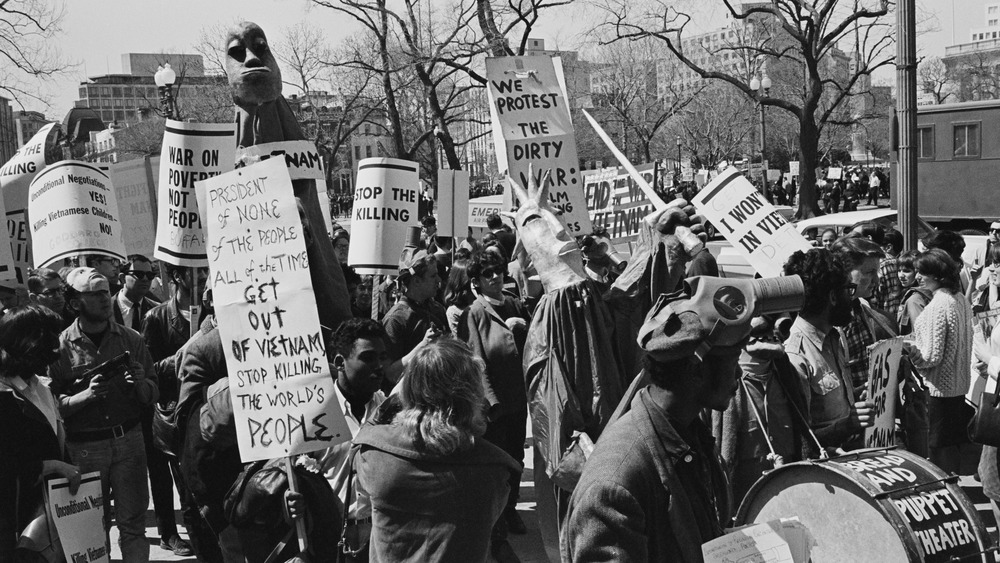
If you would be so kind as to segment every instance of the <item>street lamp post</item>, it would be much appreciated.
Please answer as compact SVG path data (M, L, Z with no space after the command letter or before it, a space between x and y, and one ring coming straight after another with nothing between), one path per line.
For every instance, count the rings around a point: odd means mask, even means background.
M750 88L755 92L759 110L760 131L761 143L760 145L763 195L769 200L769 192L767 175L767 171L764 165L765 161L766 147L766 128L765 121L764 106L761 102L761 98L769 96L769 91L772 85L771 80L764 69L762 72L762 78L759 79L755 76L750 82Z
M681 160L682 156L681 153L682 143L680 137L676 137L677 159L677 163L675 173L675 183L679 186L681 179Z
M172 89L176 79L176 75L168 62L162 66L158 67L157 71L154 75L154 80L157 86L161 105L164 115L168 119L175 119L175 107Z

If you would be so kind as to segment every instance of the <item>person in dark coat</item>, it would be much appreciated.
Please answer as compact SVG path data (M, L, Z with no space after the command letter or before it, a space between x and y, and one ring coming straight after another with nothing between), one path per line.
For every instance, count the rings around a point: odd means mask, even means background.
M57 403L47 386L36 376L45 372L47 365L58 359L59 339L63 321L58 314L40 305L32 304L11 311L0 319L0 428L4 428L0 435L0 561L14 561L18 538L27 525L39 515L43 500L44 478L50 476L70 479L70 492L75 494L80 482L80 473L77 467L68 463L64 443L65 436L57 409Z
M443 337L418 350L404 372L399 399L402 408L388 424L365 425L354 439L357 449L355 462L357 494L370 497L372 509L372 529L369 554L372 562L453 562L484 563L488 560L491 529L503 512L508 496L511 476L520 472L520 465L500 449L481 437L486 429L482 380L484 366L465 344L453 338Z
M493 403L485 437L523 465L525 432L527 419L527 398L522 361L522 355L527 331L528 313L520 300L503 291L503 282L506 266L500 258L488 253L474 256L468 270L471 282L477 293L476 299L462 316L458 324L458 335L486 365L486 385ZM511 477L511 490L503 518L499 523L494 538L494 550L505 549L498 544L506 541L507 531L523 535L527 528L516 511L520 479L519 474Z
M713 293L703 293L688 284L684 290L662 296L647 316L638 339L645 352L645 371L652 383L635 393L630 410L606 428L586 464L571 498L561 545L563 561L702 562L701 544L720 536L729 519L729 500L726 480L708 427L700 417L703 410L725 411L738 389L738 359L749 334L753 307L744 293L730 291L726 298L735 303L742 296L742 309L731 325L719 322L723 330L712 330L720 316L711 305ZM707 307L699 308L700 299L709 302Z

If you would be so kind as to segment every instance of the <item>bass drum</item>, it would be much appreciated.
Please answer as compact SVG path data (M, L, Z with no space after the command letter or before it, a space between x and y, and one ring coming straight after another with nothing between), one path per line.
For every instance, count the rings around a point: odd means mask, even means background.
M984 553L992 546L974 506L957 484L957 477L946 475L940 468L905 450L863 450L835 458L794 463L775 469L757 481L747 494L738 511L736 524L743 525L796 516L807 527L817 543L812 550L812 561L816 563L903 562L994 561Z

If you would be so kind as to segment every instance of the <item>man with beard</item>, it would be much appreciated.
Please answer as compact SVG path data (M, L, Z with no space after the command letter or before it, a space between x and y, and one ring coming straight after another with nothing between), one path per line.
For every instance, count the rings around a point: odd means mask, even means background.
M149 546L145 537L145 515L149 499L144 441L139 425L141 408L155 403L158 393L151 358L141 337L137 332L112 321L112 300L107 279L92 268L76 268L67 275L69 305L78 312L78 317L60 336L59 359L50 367L51 389L59 404L59 410L65 422L67 449L82 473L99 470L102 482L105 531L110 528L112 494L123 560L127 563L149 561ZM108 369L98 373L87 373L93 368L127 352L131 355L124 368Z
M793 254L785 266L785 275L800 275L805 288L805 302L791 329L784 348L798 376L807 400L807 418L821 445L826 448L851 450L862 446L862 429L873 424L871 401L855 401L855 392L846 351L842 344L838 328L850 324L852 299L858 288L857 284L851 282L840 259L825 249L813 249L805 253L800 251Z

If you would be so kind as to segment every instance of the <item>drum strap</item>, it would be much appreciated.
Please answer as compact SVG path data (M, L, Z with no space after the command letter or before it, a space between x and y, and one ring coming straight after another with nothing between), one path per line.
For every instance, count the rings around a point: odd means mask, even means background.
M745 377L741 377L740 381L744 394L752 412L757 421L762 434L770 452L772 457L777 459L778 455L774 448L767 424L763 418L751 394Z

